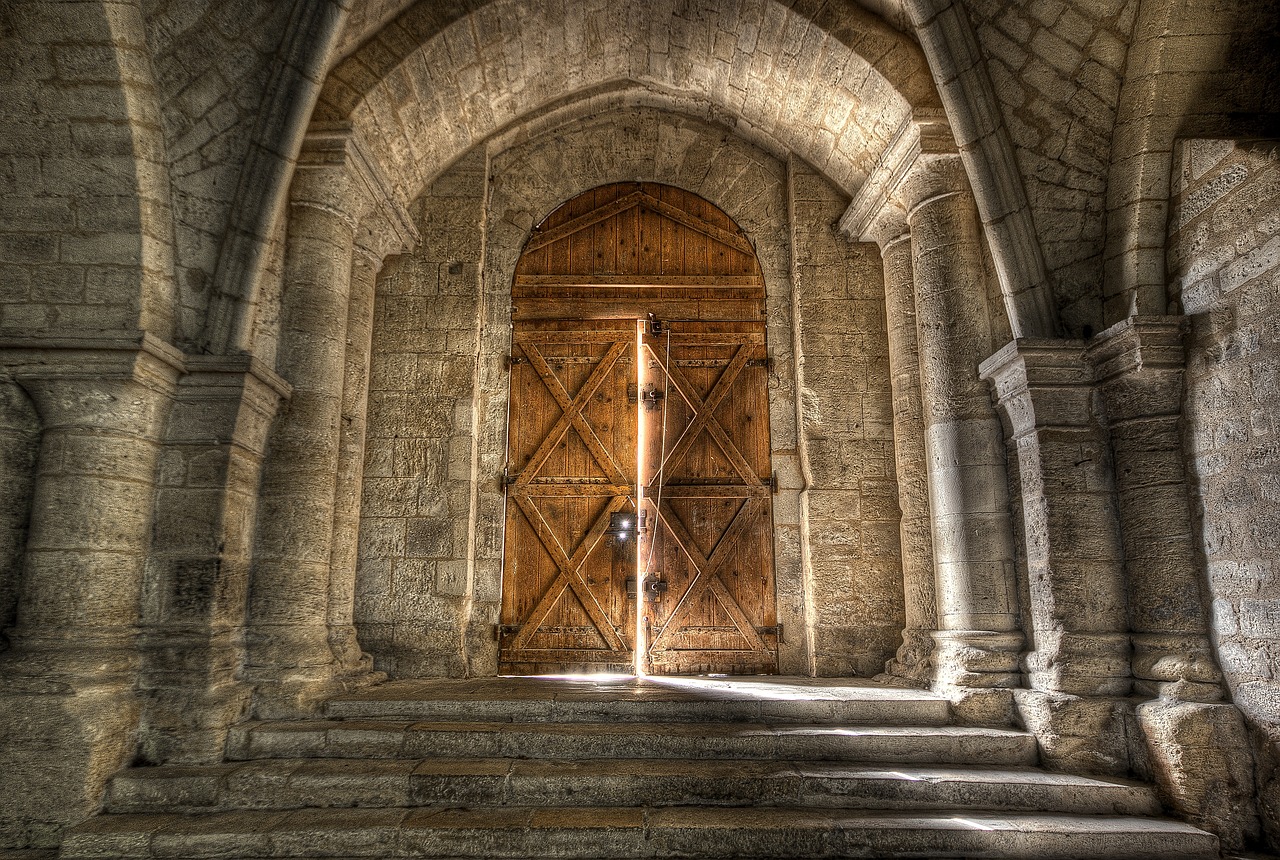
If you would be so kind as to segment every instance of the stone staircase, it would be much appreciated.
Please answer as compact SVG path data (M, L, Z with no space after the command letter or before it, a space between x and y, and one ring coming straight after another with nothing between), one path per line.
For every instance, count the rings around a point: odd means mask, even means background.
M231 734L227 762L214 766L134 768L113 777L103 813L68 832L62 858L529 858L752 857L1217 858L1216 837L1162 815L1152 790L1144 784L1053 774L1037 768L1034 737L1020 731L950 725L950 704L930 694L853 682L807 683L797 679L526 679L396 682L329 702L321 719L245 723Z

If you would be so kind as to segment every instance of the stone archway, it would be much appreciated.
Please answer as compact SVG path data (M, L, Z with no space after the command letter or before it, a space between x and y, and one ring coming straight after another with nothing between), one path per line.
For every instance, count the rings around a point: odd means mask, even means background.
M715 202L748 230L760 256L766 286L774 467L781 483L774 502L780 619L786 631L779 670L790 674L875 675L900 644L904 622L896 489L893 484L892 412L879 259L872 245L850 245L826 228L846 206L838 191L800 161L780 161L702 120L623 101L611 110L471 153L437 181L415 208L424 246L392 264L379 282L362 527L362 561L356 589L356 623L362 643L392 674L493 674L502 542L502 475L508 380L510 286L519 253L533 224L583 189L627 178L675 182ZM424 487L402 468L408 457L425 457L430 473L454 477L428 491L432 507L413 514L391 498ZM392 372L388 360L413 355L439 375L430 395L415 396L412 383ZM594 146L598 152L576 175L548 169L545 160ZM421 414L437 416L410 433L393 415L414 396ZM824 522L822 535L809 542L804 524L810 510ZM808 363L810 383L801 400L797 383L798 359ZM479 337L478 358L454 348ZM788 186L806 189L789 201ZM818 260L844 261L832 269Z

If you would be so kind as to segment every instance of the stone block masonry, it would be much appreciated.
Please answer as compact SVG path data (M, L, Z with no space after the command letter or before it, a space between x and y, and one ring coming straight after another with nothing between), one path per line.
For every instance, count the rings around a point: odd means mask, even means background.
M481 304L480 267L486 186L486 155L481 148L459 163L433 184L416 209L422 240L417 250L392 262L379 279L375 299L373 344L354 616L362 646L374 655L376 668L399 677L459 676L472 671L462 641L473 594L471 586L473 417ZM484 535L492 535L498 523L488 520L473 523Z
M1275 672L1280 660L1280 560L1280 418L1274 404L1280 392L1280 329L1275 310L1280 299L1280 141L1241 143L1218 140L1187 140L1178 145L1168 261L1172 287L1192 323L1187 366L1186 447L1196 485L1195 505L1212 601L1212 623L1220 661L1234 700L1252 726L1260 764L1262 810L1273 833L1280 825L1280 684Z

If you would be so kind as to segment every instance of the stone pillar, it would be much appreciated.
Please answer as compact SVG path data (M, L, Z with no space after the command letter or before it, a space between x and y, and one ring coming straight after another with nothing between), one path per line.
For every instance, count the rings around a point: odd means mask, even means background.
M331 566L347 348L347 328L355 235L361 218L377 193L371 169L349 129L309 132L292 184L284 266L284 289L278 369L293 387L291 401L272 428L263 476L249 605L250 622L247 676L256 686L255 713L261 717L288 716L311 712L319 700L344 688L347 682L330 645Z
M1019 339L1000 350L981 365L981 376L990 382L1016 450L1034 647L1025 659L1030 689L1017 692L1020 715L1037 736L1046 765L1074 772L1125 774L1130 767L1126 698L1131 686L1122 549L1112 479L1113 469L1103 421L1096 406L1092 374L1081 342Z
M133 756L138 717L136 637L146 554L150 545L157 460L170 405L182 366L182 354L148 334L118 338L5 343L0 357L36 405L42 429L29 532L11 649L0 656L0 721L5 739L0 744L0 769L5 775L0 793L0 830L21 845L55 847L61 828L97 810L107 778Z
M937 610L924 429L911 242L904 223L896 219L891 226L875 233L883 264L893 408L894 448L899 505L902 513L900 526L905 614L903 641L894 659L886 667L886 674L927 687L933 678L932 657L937 620Z
M974 203L957 155L919 157L905 188L914 275L929 490L940 629L936 633L937 685L957 702L961 719L994 720L1012 716L1011 688L1020 684L1019 658L1023 637L1019 631L1012 536L1002 428L978 373L978 363L990 353L991 331L981 241Z
M1192 489L1186 473L1181 421L1185 371L1184 318L1162 316L1133 316L1098 335L1087 349L1107 411L1130 595L1129 620L1133 646L1132 666L1135 692L1150 699L1136 708L1151 772L1166 802L1187 818L1215 831L1227 849L1237 849L1258 832L1248 734L1237 708L1223 701L1222 678L1213 655L1207 624L1208 608L1192 513Z
M350 299L348 307L337 480L331 554L331 588L328 612L330 644L343 672L368 672L372 667L372 658L362 651L357 641L353 618L364 459L375 284L382 257L362 248L357 250L352 266Z
M139 686L145 697L138 752L148 762L217 762L223 757L227 728L247 713L250 690L238 677L244 658L245 609L260 476L268 429L288 386L272 371L250 356L187 356L187 375L182 378L169 422L157 493L157 516L142 605L142 671Z
M1185 363L1181 317L1132 317L1097 336L1089 348L1109 421L1130 596L1129 624L1132 632L1135 691L1144 696L1167 695L1190 701L1216 702L1222 698L1222 680L1208 640L1206 591L1193 531L1192 492L1186 477L1181 421Z

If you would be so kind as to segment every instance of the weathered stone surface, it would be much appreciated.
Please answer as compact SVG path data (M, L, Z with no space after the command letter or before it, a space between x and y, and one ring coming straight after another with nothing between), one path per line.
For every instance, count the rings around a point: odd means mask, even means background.
M503 438L510 272L528 230L564 199L600 183L640 179L673 183L723 205L753 241L767 284L776 567L785 672L871 673L888 657L899 681L948 686L962 723L1014 719L1012 685L1043 687L1041 742L1049 757L1095 753L1077 740L1107 723L1108 704L1047 696L1123 683L1184 715L1153 723L1146 750L1128 749L1134 771L1156 773L1232 845L1253 831L1209 787L1254 756L1260 813L1273 839L1279 831L1276 548L1280 549L1276 289L1280 252L1275 136L1278 5L1268 0L1167 3L1126 0L867 0L837 3L708 0L595 5L555 0L209 2L0 2L0 686L4 723L1 846L56 845L63 823L96 805L109 772L130 758L215 760L254 683L264 712L297 712L371 677L362 645L403 674L493 674L501 583ZM1031 433L1003 442L975 368L1013 336L1084 339L1098 383L1046 376ZM585 816L488 813L415 829L414 845L555 849L598 828ZM358 849L344 815L225 820L252 854ZM869 223L915 213L915 266L835 238L830 226L851 198ZM217 844L219 824L182 836L140 819L138 832L99 833L85 850L185 854ZM691 816L650 831L649 847L681 852L709 833L728 851L742 819ZM888 843L818 818L794 849L873 853ZM864 828L936 853L995 850L990 842L930 842L882 821ZM630 811L608 820L624 832L599 850L631 850L640 831ZM387 854L395 815L380 817L364 850ZM908 178L897 171L915 147L935 169ZM1184 753L1206 743L1193 725L1211 725L1224 755ZM1108 440L1082 421L1102 394ZM1118 613L1116 519L1127 611ZM904 274L925 313L903 312ZM1059 849L1010 837L1008 853ZM1232 727L1226 697L1246 716L1248 736ZM273 422L274 399L291 385L297 394ZM1011 426L1028 415L1007 396ZM1098 755L1121 761L1109 735Z

